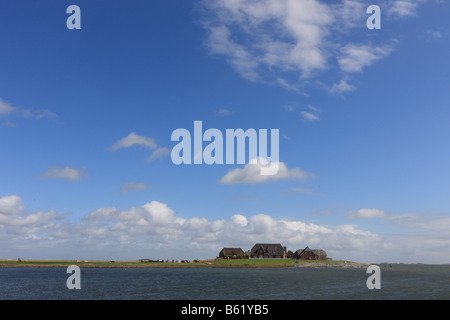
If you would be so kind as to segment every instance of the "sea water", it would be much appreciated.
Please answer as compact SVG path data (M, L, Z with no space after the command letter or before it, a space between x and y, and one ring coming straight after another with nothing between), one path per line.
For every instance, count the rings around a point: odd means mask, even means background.
M155 268L92 268L82 267L80 273L81 289L68 290L66 283L69 276L64 268L0 268L0 300L59 300L63 299L102 300L114 299L120 300L260 300L351 299L450 299L450 265L392 264L394 265L380 265L381 288L369 290L366 283L370 274L366 273L366 269L334 268Z

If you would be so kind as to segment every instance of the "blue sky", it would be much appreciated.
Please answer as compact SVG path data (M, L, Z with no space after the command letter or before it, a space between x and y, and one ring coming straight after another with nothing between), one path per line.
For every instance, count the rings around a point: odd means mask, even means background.
M449 79L450 27L446 17L450 4L438 0L330 1L132 1L59 1L46 1L0 3L0 135L1 139L0 176L0 258L40 258L77 259L202 258L215 257L223 246L240 247L247 251L255 242L279 242L293 251L307 246L325 249L332 258L374 262L384 261L448 263L450 239L450 204ZM170 138L174 129L185 128L192 133L195 120L202 121L204 129L280 129L280 161L289 169L266 182L254 183L248 165L174 165L169 152L176 145ZM66 8L73 3L81 7L81 30L68 30ZM368 30L366 8L374 3L381 7L381 30ZM220 183L232 170L241 170L245 179ZM304 172L306 179L299 179L295 172Z

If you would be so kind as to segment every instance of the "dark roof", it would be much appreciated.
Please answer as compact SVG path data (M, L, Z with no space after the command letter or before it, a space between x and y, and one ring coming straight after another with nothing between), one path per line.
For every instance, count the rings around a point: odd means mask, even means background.
M320 249L314 249L312 250L315 255L321 257L326 257L326 252L324 250Z
M269 254L282 255L285 251L281 244L270 244L256 243L251 250L251 253L255 253L254 254L258 253L259 249L262 248L264 252L265 253Z
M223 248L221 251L221 253L225 256L242 256L244 255L244 251L240 248Z
M324 250L320 249L310 249L307 245L307 247L302 250L303 249L299 249L295 252L299 257L302 253L307 252L311 252L315 255L320 257L324 257L326 256L326 252Z
M303 249L299 249L294 253L298 253L296 254L300 255L305 252L311 251L311 248L310 250L308 246Z

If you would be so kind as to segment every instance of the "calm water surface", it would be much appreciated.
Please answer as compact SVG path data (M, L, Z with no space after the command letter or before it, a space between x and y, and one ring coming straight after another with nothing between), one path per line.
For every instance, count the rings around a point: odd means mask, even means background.
M90 300L101 299L138 300L142 299L161 300L189 299L194 300L247 300L261 299L268 300L330 299L450 299L450 265L405 265L399 264L385 267L381 265L381 290L369 290L366 285L367 278L371 275L366 273L366 269L292 268L81 268L81 290L68 290L65 283L69 275L64 268L0 268L0 300L15 299L27 300L48 299L54 300L65 299L84 299Z

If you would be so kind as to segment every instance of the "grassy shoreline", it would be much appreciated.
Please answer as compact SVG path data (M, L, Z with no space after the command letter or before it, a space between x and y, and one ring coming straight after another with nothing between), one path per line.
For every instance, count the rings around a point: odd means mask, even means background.
M214 268L225 268L229 267L242 268L252 268L297 267L341 267L345 268L360 267L366 267L369 265L360 263L345 261L335 261L331 260L323 261L302 261L291 259L249 259L219 260L212 259L208 260L201 260L198 262L183 263L173 262L161 262L143 263L139 261L117 261L113 262L97 260L82 262L75 260L26 260L19 262L16 260L0 260L0 268L21 268L34 267L43 268L47 267L60 268L66 268L71 265L76 265L82 268L173 268L197 268L201 267Z

